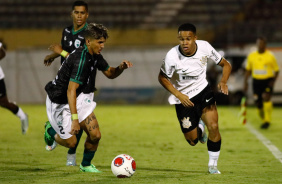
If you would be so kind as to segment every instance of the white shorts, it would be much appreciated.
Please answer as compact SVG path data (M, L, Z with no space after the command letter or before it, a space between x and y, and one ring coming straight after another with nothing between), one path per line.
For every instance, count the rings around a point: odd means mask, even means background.
M70 104L58 104L51 102L47 94L46 104L47 112L47 114L49 121L54 129L57 133L62 139L67 139L71 137L72 136L74 136L69 133L71 131L71 127L72 123L70 110L69 105ZM96 102L93 101L94 97L94 93L86 94L82 93L77 97L77 101L76 103L79 122L80 123L88 117L94 110L96 106Z

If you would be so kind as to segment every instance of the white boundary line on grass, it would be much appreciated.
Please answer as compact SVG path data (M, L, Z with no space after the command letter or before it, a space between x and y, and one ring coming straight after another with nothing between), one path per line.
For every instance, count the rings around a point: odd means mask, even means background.
M247 127L251 133L253 133L257 138L258 139L264 144L275 157L277 159L282 163L282 154L278 148L273 144L272 143L272 142L265 137L253 127L250 123L251 122L247 122L245 126L247 126Z

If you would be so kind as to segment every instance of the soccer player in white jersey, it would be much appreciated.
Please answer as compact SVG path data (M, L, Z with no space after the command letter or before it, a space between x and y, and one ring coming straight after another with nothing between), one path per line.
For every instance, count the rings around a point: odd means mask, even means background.
M231 72L231 64L219 54L207 41L197 40L196 32L196 28L193 24L187 23L181 25L178 29L178 37L180 44L172 48L167 54L162 65L158 78L163 87L171 93L171 94L168 100L171 105L174 104L176 109L177 117L182 131L186 140L191 146L195 146L199 140L204 144L203 138L205 135L205 128L199 124L200 119L206 124L209 133L207 144L208 152L209 156L208 171L211 174L220 174L220 172L217 168L217 164L221 147L221 137L218 126L218 115L214 93L211 89L206 79L207 62L212 61L223 68L222 73L222 77L218 85L219 91L228 96L228 90L227 81Z
M6 87L4 80L5 75L0 65L0 106L9 110L18 117L20 118L21 122L21 124L22 134L26 134L29 125L27 113L26 115L21 108L17 105L16 104L9 101L7 96ZM4 46L1 41L0 44L0 60L4 58L6 56L6 52L4 48Z

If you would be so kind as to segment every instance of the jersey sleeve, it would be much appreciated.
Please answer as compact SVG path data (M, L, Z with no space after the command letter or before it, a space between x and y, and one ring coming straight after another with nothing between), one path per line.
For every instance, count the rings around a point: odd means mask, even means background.
M96 66L98 70L103 71L109 70L107 69L110 67L106 60L105 60L101 54L99 55L98 56Z
M272 66L274 71L277 72L279 71L279 66L275 57L271 52L272 58Z
M208 53L209 59L213 61L217 64L219 64L222 59L222 57L211 45L207 42L206 41L206 46Z
M174 60L171 56L170 53L168 53L163 61L161 68L161 71L169 78L171 78L172 77L175 70Z
M252 69L251 60L252 62L252 54L249 54L247 58L247 60L245 68L247 71L251 71Z

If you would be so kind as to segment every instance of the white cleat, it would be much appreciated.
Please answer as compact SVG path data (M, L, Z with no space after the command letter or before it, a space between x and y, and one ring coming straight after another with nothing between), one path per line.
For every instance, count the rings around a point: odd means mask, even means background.
M203 144L205 144L207 141L208 137L205 131L205 125L201 119L199 122L199 124L201 124L204 128L204 132L203 130L202 135L199 139L199 141Z
M57 145L56 141L55 140L51 146L46 145L46 147L45 147L47 151L51 151L55 149Z
M67 160L66 165L69 166L76 166L77 165L76 162L76 154L67 154Z
M26 114L25 113L26 117L25 119L21 120L21 124L22 134L25 135L28 129L29 125L28 115Z
M209 166L209 173L212 174L221 174L221 173L217 168L216 166Z

